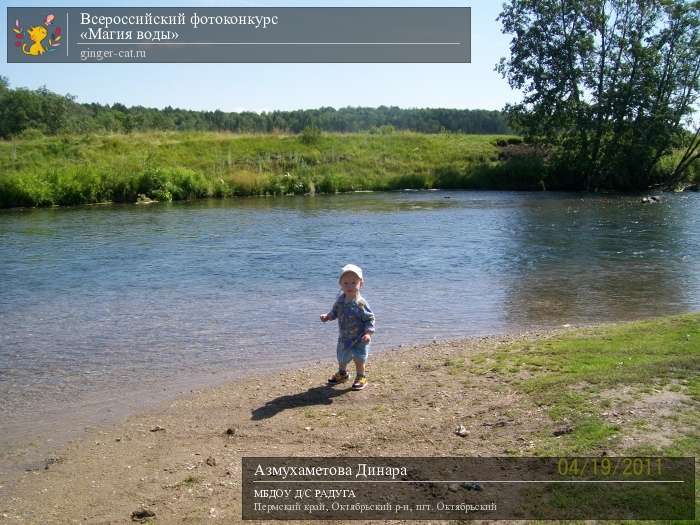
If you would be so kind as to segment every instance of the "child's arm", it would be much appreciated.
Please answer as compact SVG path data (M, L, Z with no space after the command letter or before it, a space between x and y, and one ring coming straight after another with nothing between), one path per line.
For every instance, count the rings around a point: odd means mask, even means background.
M362 342L369 343L371 340L371 336L375 331L375 315L371 310L368 304L363 302L361 305L361 310L362 312L361 317L363 324L364 329L364 333L362 337Z
M336 300L331 309L328 313L324 314L321 314L320 319L323 322L331 321L336 319L337 315L338 301Z

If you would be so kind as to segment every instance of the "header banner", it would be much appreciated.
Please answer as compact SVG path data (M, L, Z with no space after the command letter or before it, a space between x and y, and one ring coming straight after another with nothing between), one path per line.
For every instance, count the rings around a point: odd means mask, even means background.
M7 7L7 63L293 63L358 63L375 62L422 63L437 62L467 63L471 61L471 8L412 8L408 7L388 8L275 8L197 7L138 8L42 7L23 8Z

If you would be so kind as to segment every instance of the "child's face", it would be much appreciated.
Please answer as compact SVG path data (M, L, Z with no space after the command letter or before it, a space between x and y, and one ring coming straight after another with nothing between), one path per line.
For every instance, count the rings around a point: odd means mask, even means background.
M340 283L341 287L344 293L352 295L355 295L362 286L362 280L355 274L351 272L347 272L341 276Z

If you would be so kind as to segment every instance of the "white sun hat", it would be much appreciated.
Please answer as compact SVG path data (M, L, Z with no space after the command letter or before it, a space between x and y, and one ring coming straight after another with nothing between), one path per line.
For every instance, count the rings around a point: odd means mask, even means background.
M346 264L342 269L339 277L339 281L345 273L350 272L354 273L355 274L362 280L363 280L363 274L362 270L359 266L352 264Z

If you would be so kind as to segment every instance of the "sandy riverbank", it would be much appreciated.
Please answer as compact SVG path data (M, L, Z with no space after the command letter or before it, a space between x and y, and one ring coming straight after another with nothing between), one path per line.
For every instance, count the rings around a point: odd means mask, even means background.
M334 363L329 360L298 370L259 375L210 390L193 392L157 409L131 417L117 425L99 430L69 445L55 457L48 459L46 467L24 473L8 499L0 503L0 523L131 523L131 512L145 507L155 513L156 523L240 522L241 512L241 456L528 456L541 446L542 436L551 436L559 424L551 419L545 406L541 406L514 385L531 373L526 370L505 373L476 370L468 365L504 347L516 348L571 332L566 330L470 339L394 349L373 357L369 370L371 384L362 392L352 392L347 384L332 388L324 385ZM624 452L625 446L621 442L605 451L610 454ZM464 437L454 433L459 424L465 427ZM659 435L663 428L659 421L653 431Z

